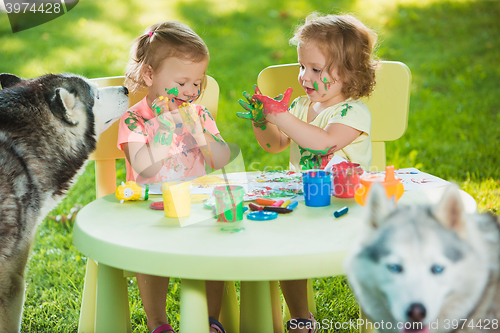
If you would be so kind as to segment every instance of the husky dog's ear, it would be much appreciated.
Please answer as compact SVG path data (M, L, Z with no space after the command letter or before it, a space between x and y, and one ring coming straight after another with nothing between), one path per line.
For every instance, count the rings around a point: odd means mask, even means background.
M385 219L389 214L395 207L395 203L394 199L388 199L386 193L385 189L382 184L376 182L370 187L370 191L368 195L367 203L366 207L367 211L367 220L369 227L374 228L378 228L384 223Z
M71 125L74 126L78 125L78 121L73 118L73 114L76 104L76 99L75 95L63 88L57 88L51 100L51 109L54 115L59 118Z
M2 73L1 75L0 73L0 84L2 88L3 89L8 88L24 80L20 78L15 75L6 73Z
M446 190L441 200L434 210L434 214L437 220L444 226L456 232L457 235L465 240L466 235L466 231L465 214L463 203L460 197L458 187L454 185L450 185Z

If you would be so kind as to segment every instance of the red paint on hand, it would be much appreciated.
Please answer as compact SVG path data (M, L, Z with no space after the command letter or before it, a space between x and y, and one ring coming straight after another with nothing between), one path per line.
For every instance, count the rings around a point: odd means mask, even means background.
M263 114L266 115L270 113L276 115L279 113L283 113L288 111L289 102L293 89L289 87L284 94L282 99L279 100L271 98L265 95L259 94L255 94L251 97L263 104Z

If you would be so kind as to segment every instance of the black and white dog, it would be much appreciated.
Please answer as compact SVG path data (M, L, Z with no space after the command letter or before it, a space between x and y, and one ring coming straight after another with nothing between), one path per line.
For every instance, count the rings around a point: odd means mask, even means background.
M82 77L69 74L56 75L52 74L29 80L24 80L12 74L0 74L0 83L2 87L0 91L0 332L19 332L25 288L24 273L26 264L37 226L65 195L77 176L82 171L89 156L95 148L98 136L128 109L128 90L124 87L111 87L100 89Z
M373 321L366 328L375 327L380 332L417 333L457 333L500 332L500 219L492 214L470 214L466 212L457 186L449 186L438 205L396 205L388 199L382 185L375 184L371 190L366 208L367 216L355 247L346 263L347 277L365 315Z

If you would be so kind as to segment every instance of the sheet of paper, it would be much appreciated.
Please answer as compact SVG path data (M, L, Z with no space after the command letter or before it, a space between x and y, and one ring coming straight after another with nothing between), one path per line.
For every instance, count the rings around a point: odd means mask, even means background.
M395 170L395 175L402 180L404 187L405 191L421 190L426 189L439 187L446 186L450 185L451 183L438 177L421 171L415 168L404 168ZM381 172L375 172L378 174L385 174L385 171Z

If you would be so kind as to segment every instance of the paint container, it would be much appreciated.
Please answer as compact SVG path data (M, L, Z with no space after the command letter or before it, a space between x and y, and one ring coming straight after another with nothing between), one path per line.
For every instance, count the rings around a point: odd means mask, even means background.
M216 205L216 211L217 221L225 224L221 230L226 231L234 231L234 229L240 229L243 218L243 200L245 192L243 186L227 185L215 187L214 194Z
M311 170L303 172L302 178L303 182L303 189L305 201L305 206L316 207L321 207L330 205L331 199L331 174L327 172L320 170Z
M363 170L358 163L344 162L340 163L332 166L333 188L333 193L335 197L342 198L354 198L356 190L360 185L360 178L363 173Z
M387 198L392 199L396 204L404 192L404 186L401 179L397 178L394 170L394 166L386 166L386 171L385 175L381 174L370 175L370 174L363 176L360 181L360 185L355 194L355 199L357 203L363 206L366 203L370 188L373 183L377 182L381 183L384 187L386 192Z
M181 217L186 217L190 215L191 199L191 182L183 182L177 181L175 182L169 182L163 183L161 188L163 197L164 208L165 216L168 217L180 218Z

